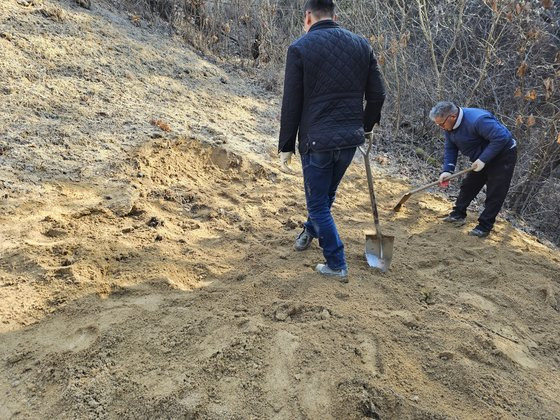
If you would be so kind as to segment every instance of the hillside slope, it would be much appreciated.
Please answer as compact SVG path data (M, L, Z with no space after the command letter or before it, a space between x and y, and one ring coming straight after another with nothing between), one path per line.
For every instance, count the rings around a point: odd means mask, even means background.
M363 258L364 231L372 226L363 163L357 157L340 189L334 211L346 248L351 272L348 285L317 276L312 269L322 256L317 246L301 254L291 248L306 213L300 175L284 175L275 167L278 99L247 81L245 76L205 61L180 42L98 0L89 11L70 1L6 1L0 2L0 123L0 322L0 418L194 418L213 419L512 418L560 419L560 254L500 220L493 235L484 241L465 235L470 225L457 229L440 223L452 203L442 196L427 194L412 197L398 215L390 209L411 184L388 176L385 168L375 165L376 183L383 227L396 238L391 271L384 276L369 269Z

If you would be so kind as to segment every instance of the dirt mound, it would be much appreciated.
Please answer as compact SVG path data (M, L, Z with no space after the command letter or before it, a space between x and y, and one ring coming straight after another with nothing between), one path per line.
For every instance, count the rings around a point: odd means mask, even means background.
M390 272L383 275L370 270L363 257L364 234L372 225L363 163L356 159L342 185L334 211L346 248L351 275L348 285L317 276L312 267L323 259L317 245L300 254L291 248L306 213L300 176L283 175L269 162L275 143L274 131L261 130L277 111L277 101L230 73L228 85L219 79L178 82L168 102L153 102L150 85L134 79L129 87L137 99L104 104L115 130L103 131L98 122L68 110L74 130L92 132L89 152L70 136L65 142L74 160L59 160L58 149L49 146L59 136L45 125L44 136L32 135L34 147L16 140L12 124L1 141L9 147L3 158L4 189L0 206L1 239L0 246L0 418L345 418L557 418L560 411L560 254L499 220L494 234L484 241L466 235L469 226L454 228L439 222L452 203L445 197L427 194L412 197L398 215L390 210L410 184L388 177L381 165L374 168L385 233L395 235L395 254ZM69 2L41 3L63 10L64 21L56 22L13 1L0 5L1 17L14 16L25 26L43 22L51 36L65 29L68 42L76 42L72 31L83 26L83 36L106 52L111 44L130 49L131 55L118 57L123 68L135 65L135 48L156 52L166 73L183 59L222 72L171 41L132 23L95 1L90 12ZM0 112L31 110L23 102L33 91L10 93L8 106ZM27 133L48 122L42 118L20 122ZM174 130L167 133L149 122L155 118L166 122ZM3 66L2 82L21 83ZM137 118L137 132L116 124ZM121 80L120 76L107 74L108 91ZM45 172L24 170L24 164L36 166L44 161ZM12 39L24 32L8 19ZM50 128L70 129L69 120L62 119ZM144 63L131 73L150 73ZM170 93L169 82L153 89Z
M135 153L127 177L138 171L144 174L130 185L108 194L82 184L60 186L59 196L51 195L51 202L27 215L20 211L2 221L13 231L11 251L1 256L4 326L0 391L5 397L4 416L32 413L42 416L151 418L155 417L248 418L425 418L514 416L552 418L558 410L558 255L501 222L492 238L483 242L438 222L450 203L429 195L410 201L401 215L390 217L390 206L403 189L401 184L379 179L384 224L398 239L392 271L384 276L371 271L363 261L363 231L371 225L362 166L354 165L340 192L340 204L335 210L348 251L351 274L349 285L318 277L312 270L321 257L316 247L301 255L290 247L305 211L299 178L282 175L221 148L209 147L191 140L149 142ZM114 202L121 200L126 210L115 210Z

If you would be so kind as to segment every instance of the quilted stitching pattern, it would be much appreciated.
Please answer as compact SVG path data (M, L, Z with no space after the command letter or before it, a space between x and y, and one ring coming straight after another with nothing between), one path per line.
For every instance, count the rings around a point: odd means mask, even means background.
M303 68L304 105L299 123L299 150L302 154L310 150L320 151L340 149L362 144L364 140L363 127L363 98L370 70L371 47L365 39L342 28L332 21L319 22L310 32L293 43L291 47L297 49ZM283 142L281 130L280 145Z
M305 71L307 82L313 86L310 97L339 92L363 92L366 83L369 60L369 48L353 34L340 28L335 29L318 30L301 39Z

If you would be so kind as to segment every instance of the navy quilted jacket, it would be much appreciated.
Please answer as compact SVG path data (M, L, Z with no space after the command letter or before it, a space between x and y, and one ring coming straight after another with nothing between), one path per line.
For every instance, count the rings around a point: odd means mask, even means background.
M313 151L328 151L354 147L364 143L364 129L369 132L380 119L380 115L385 96L384 90L377 63L370 45L365 39L342 28L332 20L323 20L314 24L306 34L290 45L287 56L279 142L279 152L295 151L296 134L298 135L300 155ZM367 103L364 111L364 95Z

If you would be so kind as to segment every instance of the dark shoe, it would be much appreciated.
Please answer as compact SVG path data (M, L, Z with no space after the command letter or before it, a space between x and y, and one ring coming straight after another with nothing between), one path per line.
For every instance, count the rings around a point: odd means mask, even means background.
M333 270L326 264L317 264L316 269L317 272L322 275L328 276L339 277L341 282L347 282L348 270L346 269Z
M466 222L466 217L455 215L450 214L442 220L445 222L450 223L458 227L463 226Z
M477 226L468 233L471 236L475 236L481 238L487 237L489 235L490 231L485 230Z
M311 245L313 238L309 233L307 229L304 227L303 231L297 237L294 245L294 249L297 251L302 251L307 249Z

